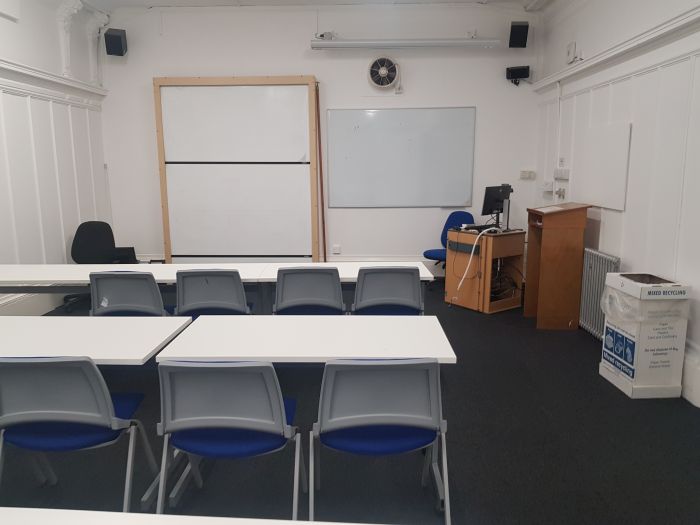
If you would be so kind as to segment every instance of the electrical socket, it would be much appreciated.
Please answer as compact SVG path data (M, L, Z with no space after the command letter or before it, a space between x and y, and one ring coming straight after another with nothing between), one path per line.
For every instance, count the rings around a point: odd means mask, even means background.
M332 247L332 254L335 255L340 255L342 250L341 249L341 245L339 244L333 244Z
M520 173L520 179L525 180L532 180L536 179L536 172L531 170L522 170Z
M564 180L568 181L570 176L570 170L567 168L556 168L554 171L554 179L557 180Z

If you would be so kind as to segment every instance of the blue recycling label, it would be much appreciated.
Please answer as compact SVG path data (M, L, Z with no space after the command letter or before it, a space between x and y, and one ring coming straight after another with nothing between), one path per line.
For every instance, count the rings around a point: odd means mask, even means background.
M611 327L606 325L605 330L605 335L603 341L603 347L602 358L619 370L631 378L635 378L635 372L634 363L636 351L636 344L634 340L628 338L624 335Z
M634 341L629 339L625 337L625 348L623 357L625 361L631 365L634 365L635 351L636 346Z
M624 352L625 342L625 336L615 330L615 337L614 354L618 357L622 357Z
M604 351L602 356L604 360L611 364L616 368L626 375L633 379L635 375L635 369L622 361L618 359L613 355Z
M604 346L605 350L612 353L613 351L615 340L615 331L606 325L605 329Z

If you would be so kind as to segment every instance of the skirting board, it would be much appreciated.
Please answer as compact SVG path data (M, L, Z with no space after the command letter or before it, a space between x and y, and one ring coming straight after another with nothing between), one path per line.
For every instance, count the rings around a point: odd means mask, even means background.
M0 315L9 316L32 315L42 315L54 309L63 303L63 295L59 294L16 294L14 295L8 295L0 296Z

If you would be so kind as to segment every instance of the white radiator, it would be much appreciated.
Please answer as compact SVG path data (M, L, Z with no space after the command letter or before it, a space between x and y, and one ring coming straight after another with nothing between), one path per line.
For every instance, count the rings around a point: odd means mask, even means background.
M586 248L584 254L584 259L579 326L602 341L604 326L604 315L600 307L600 299L604 290L606 274L612 272L619 272L620 266L620 258L594 250Z

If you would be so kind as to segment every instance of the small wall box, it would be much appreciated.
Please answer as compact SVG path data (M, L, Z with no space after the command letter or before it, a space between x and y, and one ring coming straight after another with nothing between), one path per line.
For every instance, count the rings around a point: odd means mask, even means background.
M110 28L105 31L104 35L106 54L114 56L125 56L127 52L126 30Z
M690 287L648 274L632 274L610 273L606 277L606 286L601 303L606 316L599 373L631 398L659 398L680 397L682 388L681 383L683 369Z

